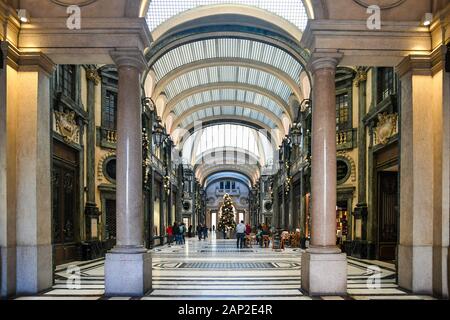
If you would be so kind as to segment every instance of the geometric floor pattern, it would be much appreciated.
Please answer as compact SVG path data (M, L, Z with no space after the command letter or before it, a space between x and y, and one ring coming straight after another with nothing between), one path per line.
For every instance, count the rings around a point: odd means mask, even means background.
M396 282L395 266L389 263L348 258L348 296L327 296L312 298L304 295L300 290L301 276L301 250L288 248L280 253L268 248L255 247L236 251L235 240L218 240L214 239L200 240L194 238L186 240L186 245L166 246L151 249L153 267L152 290L138 299L147 300L267 300L304 300L318 299L329 300L374 300L378 299L429 300L434 298L427 296L412 295L399 288ZM55 284L52 289L37 296L29 297L19 297L16 299L37 300L96 300L100 299L121 300L133 299L129 297L104 297L104 259L94 261L73 263L57 267L55 278Z

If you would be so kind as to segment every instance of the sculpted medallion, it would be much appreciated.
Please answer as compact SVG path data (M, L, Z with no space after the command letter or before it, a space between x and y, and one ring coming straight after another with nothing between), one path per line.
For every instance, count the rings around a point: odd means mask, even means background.
M372 5L376 5L380 7L382 9L390 9L400 5L406 1L407 0L352 0L355 2L365 7L368 7Z
M67 6L76 5L80 7L85 6L86 6L93 3L97 1L98 0L49 0L52 2L58 5L65 6L69 7Z

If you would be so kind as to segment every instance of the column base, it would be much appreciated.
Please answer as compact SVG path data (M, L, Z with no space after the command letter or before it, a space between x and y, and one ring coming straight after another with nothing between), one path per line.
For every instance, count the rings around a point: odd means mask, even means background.
M0 247L0 300L5 299L9 297L14 295L16 290L16 247Z
M105 261L105 296L121 296L140 297L145 295L151 289L152 283L152 270L151 253L121 253L107 253Z
M16 281L17 295L34 295L52 287L53 283L53 264L52 253L53 249L51 244L47 245L25 246L17 246L17 262Z
M401 288L406 289L416 294L433 294L433 247L430 245L425 245L421 246L417 245L413 246L409 245L398 245L398 283Z
M328 295L347 295L347 263L346 254L340 253L321 253L303 252L301 260L301 287L309 296Z

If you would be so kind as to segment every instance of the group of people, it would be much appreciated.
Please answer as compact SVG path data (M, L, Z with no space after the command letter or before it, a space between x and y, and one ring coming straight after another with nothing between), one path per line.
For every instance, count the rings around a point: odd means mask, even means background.
M190 225L188 230L185 225L186 224L182 223L175 222L172 227L170 224L166 229L166 231L168 238L168 245L171 246L174 238L175 238L175 242L178 246L179 245L185 244L185 234L187 231L189 236L190 236L192 228Z
M252 230L250 225L247 223L245 226L244 221L241 221L236 227L237 249L241 249L244 247L244 243L245 237L246 236L250 235Z
M197 227L197 231L198 239L200 240L204 239L205 241L208 237L208 226L207 228L206 224L199 224Z

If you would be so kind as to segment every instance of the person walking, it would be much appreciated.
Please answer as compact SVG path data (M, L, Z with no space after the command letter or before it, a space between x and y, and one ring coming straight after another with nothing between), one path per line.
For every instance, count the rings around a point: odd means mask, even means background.
M173 239L173 229L171 225L170 225L166 228L166 232L168 237L168 243L169 247L171 247Z
M236 229L237 247L238 249L242 249L243 247L244 238L245 238L246 227L243 220L237 225Z
M208 237L208 226L207 228L206 224L203 225L203 231L202 229L203 233L203 238L206 240Z
M215 230L215 225L213 225L212 227L212 231L214 234Z
M188 232L188 238L191 238L192 236L192 230L193 226L191 225L189 225Z
M199 241L202 239L202 226L199 224L197 227L197 233Z
M173 233L175 237L175 241L178 246L179 242L179 227L177 222L175 222L173 226Z
M185 228L185 224L183 223L181 223L179 229L179 236L180 244L185 244L185 235L184 235L186 230Z

